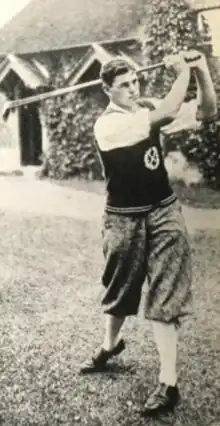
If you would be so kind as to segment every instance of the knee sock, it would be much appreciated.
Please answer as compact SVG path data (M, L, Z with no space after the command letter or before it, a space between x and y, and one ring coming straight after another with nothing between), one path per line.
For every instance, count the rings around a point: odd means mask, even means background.
M115 347L119 340L120 336L120 331L125 319L126 318L122 317L121 318L109 315L107 315L106 322L106 329L104 341L103 346L104 349L109 350L113 349Z
M176 327L174 323L168 324L156 321L153 321L153 329L154 337L160 359L160 374L159 379L160 383L164 383L169 386L175 386L177 381L176 363L177 355L177 348L178 332Z

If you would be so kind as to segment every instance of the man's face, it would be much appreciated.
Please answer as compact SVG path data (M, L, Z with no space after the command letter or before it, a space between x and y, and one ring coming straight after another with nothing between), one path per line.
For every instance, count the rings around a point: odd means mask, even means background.
M111 87L108 87L107 92L111 100L116 104L124 108L129 109L133 109L136 105L136 103L140 96L140 87L138 79L136 74L134 71L130 71L124 74L116 76L113 82Z

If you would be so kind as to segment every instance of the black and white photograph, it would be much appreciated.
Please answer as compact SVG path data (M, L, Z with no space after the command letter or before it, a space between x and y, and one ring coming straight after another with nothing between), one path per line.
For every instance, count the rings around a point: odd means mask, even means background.
M0 426L220 426L220 0L0 0L0 338Z

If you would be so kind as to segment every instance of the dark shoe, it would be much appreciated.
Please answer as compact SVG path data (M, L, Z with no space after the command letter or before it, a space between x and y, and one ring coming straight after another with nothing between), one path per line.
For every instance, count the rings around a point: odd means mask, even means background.
M102 348L98 351L98 352L91 360L87 362L81 367L80 372L82 374L87 374L92 373L99 372L103 371L109 359L110 359L114 356L119 355L125 348L125 343L123 339L121 339L118 343L112 350L108 351Z
M146 403L142 412L142 415L147 417L148 416L150 417L160 415L158 414L163 414L167 413L171 411L171 413L178 402L180 397L178 387L176 386L167 386L166 384L160 383L162 384L159 384L155 391L151 394Z

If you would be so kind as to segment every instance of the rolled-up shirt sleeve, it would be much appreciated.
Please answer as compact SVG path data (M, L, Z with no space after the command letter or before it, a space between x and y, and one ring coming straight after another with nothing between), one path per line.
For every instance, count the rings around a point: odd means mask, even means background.
M147 108L141 108L134 112L112 112L108 114L101 116L96 122L94 128L94 134L97 142L101 150L105 151L135 144L148 137L150 132L150 128L149 111Z

